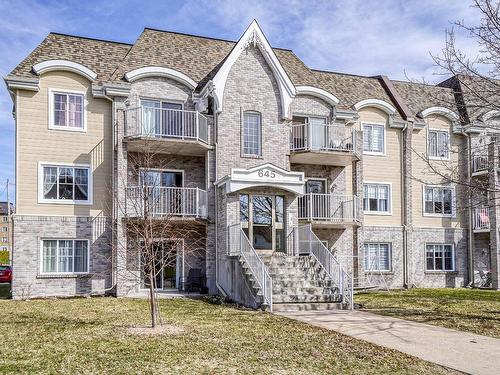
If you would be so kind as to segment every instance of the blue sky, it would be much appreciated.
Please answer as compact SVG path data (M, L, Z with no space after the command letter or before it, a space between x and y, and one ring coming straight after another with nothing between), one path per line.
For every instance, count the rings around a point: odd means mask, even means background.
M168 30L234 40L238 39L252 19L256 18L273 46L293 49L304 62L312 68L368 75L385 74L394 79L425 79L432 82L441 80L428 52L438 53L444 45L445 28L450 27L450 21L464 19L471 23L477 22L477 13L466 0L351 0L309 1L294 0L274 2L269 0L257 1L146 1L119 0L96 1L44 1L0 0L0 76L5 76L52 31L133 43L145 26ZM14 183L14 122L12 116L12 102L3 84L0 90L0 199L5 199L5 179L10 178ZM477 50L472 40L463 37L460 42L463 49L473 55Z

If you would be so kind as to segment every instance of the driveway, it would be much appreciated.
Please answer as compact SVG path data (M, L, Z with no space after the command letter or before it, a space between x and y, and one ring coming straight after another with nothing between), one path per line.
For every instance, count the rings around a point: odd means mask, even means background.
M471 374L478 374L490 375L498 372L500 368L500 340L484 336L400 319L378 315L362 311L344 311L322 311L280 312L276 314L317 326L329 329L385 347L397 350L443 366Z

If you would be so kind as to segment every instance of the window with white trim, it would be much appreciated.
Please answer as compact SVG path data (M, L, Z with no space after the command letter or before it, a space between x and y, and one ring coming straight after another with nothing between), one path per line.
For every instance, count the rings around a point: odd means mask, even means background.
M49 165L44 165L42 168L42 191L41 198L45 201L62 201L81 203L86 203L90 202L90 167L57 166Z
M454 246L451 244L426 244L426 270L431 271L454 271Z
M255 112L244 112L243 117L243 154L250 156L261 156L262 154L261 148L262 138L262 132L261 117L259 113Z
M0 232L8 232L8 227L1 227L0 230Z
M0 251L7 251L8 249L8 247L6 246L0 246Z
M8 238L6 237L2 237L1 240L1 242L5 243L8 242Z
M381 124L374 124L364 123L363 126L363 149L364 153L373 154L384 154L385 150L385 126Z
M382 184L366 183L364 185L364 189L363 208L365 212L369 212L390 213L390 185L386 184Z
M50 127L66 129L84 130L84 94L58 92L50 92L52 107L50 110L52 111L52 115Z
M428 129L428 154L429 158L434 159L449 159L449 143L450 141L449 136L449 132L440 130Z
M49 239L51 240L42 240L42 248L41 271L43 273L73 274L85 273L89 273L89 244L88 240Z
M376 272L386 272L391 270L391 248L389 243L364 243L364 271L369 272L373 271Z
M8 216L4 216L3 218L2 216L2 222L8 222L9 218Z
M424 214L435 215L451 216L454 214L455 196L455 191L453 187L444 187L428 186L424 186Z

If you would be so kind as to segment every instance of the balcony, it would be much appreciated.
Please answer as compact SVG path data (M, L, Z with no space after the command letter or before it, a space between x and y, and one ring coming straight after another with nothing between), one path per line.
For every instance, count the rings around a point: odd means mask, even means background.
M484 153L474 153L472 156L472 166L471 173L472 171L472 176L477 176L487 174L488 172L489 165L488 160L488 155Z
M173 187L130 187L126 189L126 216L132 218L170 218L174 220L183 219L207 219L207 192L197 188Z
M473 215L473 230L475 233L488 232L490 231L490 227L489 208L487 207L476 207L478 208L474 208Z
M358 225L361 219L360 212L360 202L357 196L342 195L311 193L298 198L298 219L311 222L314 227L333 227L344 228L351 225Z
M125 140L128 142L128 151L144 152L144 150L149 150L154 153L167 153L180 155L203 156L209 147L209 128L207 118L197 111L191 111L171 109L146 107L142 106L136 108L132 108L125 110Z
M340 166L346 166L359 158L356 149L356 132L353 128L338 125L306 124L293 124L291 128L290 153L290 163L313 164Z

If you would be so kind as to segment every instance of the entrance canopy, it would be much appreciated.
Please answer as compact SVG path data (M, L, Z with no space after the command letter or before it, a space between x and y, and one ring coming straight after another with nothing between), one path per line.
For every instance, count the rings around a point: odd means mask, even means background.
M216 185L220 187L225 187L226 193L230 193L249 188L258 187L268 187L286 190L298 195L303 195L305 191L304 186L305 178L303 172L299 172L287 171L270 163L266 163L249 169L236 168L232 168L230 174L217 181Z

